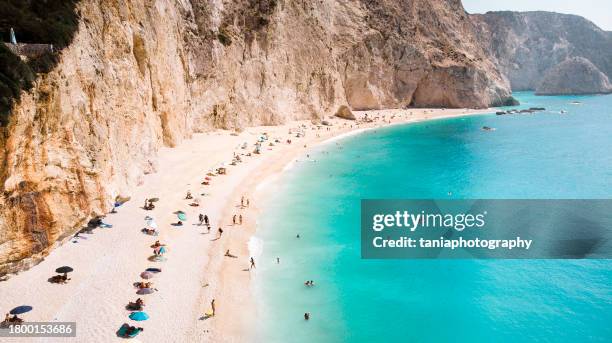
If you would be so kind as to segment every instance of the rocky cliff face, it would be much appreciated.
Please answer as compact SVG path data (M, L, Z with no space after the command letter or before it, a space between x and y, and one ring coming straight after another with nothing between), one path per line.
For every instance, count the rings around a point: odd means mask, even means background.
M581 57L574 57L563 62L549 69L545 75L542 81L538 86L536 90L536 95L554 95L577 94L597 94L612 93L612 87L607 76L588 60Z
M238 128L250 125L279 123L291 119L314 119L333 114L339 105L348 104L355 109L414 106L482 107L504 103L510 99L509 86L479 45L472 23L458 0L425 1L357 0L309 1L303 0L156 0L83 0L78 6L80 23L72 43L62 51L59 64L50 73L39 76L31 90L12 109L8 126L2 128L0 180L3 192L0 202L0 274L24 268L47 253L56 242L73 233L91 217L109 210L115 196L128 194L145 173L155 172L155 152L162 146L174 146L193 133L216 128Z
M579 16L546 12L487 12L489 13L471 15L481 41L494 59L501 72L509 78L513 90L535 90L548 70L571 57L582 57L588 60L610 78L612 74L612 33L603 31L591 22Z

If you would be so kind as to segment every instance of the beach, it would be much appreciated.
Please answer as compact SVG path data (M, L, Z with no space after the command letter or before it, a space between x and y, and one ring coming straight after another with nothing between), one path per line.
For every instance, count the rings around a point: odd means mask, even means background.
M52 321L77 322L77 340L100 341L121 340L114 334L124 322L145 329L136 339L175 342L195 341L234 342L249 341L249 335L258 321L251 281L258 269L249 269L249 242L256 231L259 210L266 197L266 188L258 185L271 183L293 161L304 157L309 148L333 139L382 126L471 114L489 113L491 110L441 109L366 111L373 122L358 124L353 121L336 118L327 120L331 126L315 125L308 121L296 121L277 126L251 127L239 133L223 130L199 134L175 148L165 148L159 153L157 172L144 176L141 184L133 189L130 200L103 220L113 228L97 228L90 234L80 234L80 238L66 240L39 264L0 283L0 296L5 313L15 306L30 305L35 309L21 316L28 322ZM133 283L142 281L138 275L150 266L163 269L150 280L157 291L149 295L137 295ZM139 297L144 299L150 319L143 322L130 321L125 305ZM54 269L66 265L74 268L68 283L59 286L46 281L55 274ZM154 254L151 245L157 240L166 245L165 262L154 262L147 259ZM153 216L159 227L159 236L147 236L140 231L145 225L145 216ZM223 165L228 174L212 176L209 185L201 185L207 173ZM144 198L159 198L154 211L143 210ZM211 219L211 231L197 224L200 212ZM261 143L261 154L253 154L254 144L265 132L268 138ZM173 226L177 221L176 211L184 211L187 219L182 226ZM206 318L212 298L216 304L216 316ZM185 199L188 191L200 202L198 207L188 206L193 200ZM232 225L233 215L243 215L242 225ZM230 166L233 155L240 156L242 162ZM250 206L240 206L242 196L250 201ZM356 112L357 119L363 119L366 112ZM255 255L255 263L272 263L272 261L259 261ZM228 249L234 257L223 256ZM223 234L219 239L218 228L223 228ZM301 131L305 136L295 137Z

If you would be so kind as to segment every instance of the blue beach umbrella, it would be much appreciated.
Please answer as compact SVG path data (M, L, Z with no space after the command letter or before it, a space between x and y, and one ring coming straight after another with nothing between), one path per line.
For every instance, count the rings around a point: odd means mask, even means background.
M24 305L16 307L9 312L10 314L15 315L22 314L30 311L34 308L32 306Z
M186 221L187 219L186 214L183 212L179 212L177 215L178 219L182 221Z
M149 315L145 312L139 311L137 312L132 312L129 316L129 318L135 321L143 321L149 319Z

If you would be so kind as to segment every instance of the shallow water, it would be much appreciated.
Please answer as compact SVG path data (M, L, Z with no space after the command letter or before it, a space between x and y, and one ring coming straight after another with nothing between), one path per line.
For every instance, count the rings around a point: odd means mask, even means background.
M304 156L278 183L260 221L257 238L264 243L256 284L260 308L258 341L277 342L362 342L385 341L449 342L461 341L488 342L540 341L545 342L612 342L612 260L395 260L373 261L360 259L359 205L362 198L446 198L450 192L455 199L492 198L612 198L612 96L537 97L530 93L517 93L522 108L545 106L548 111L529 115L485 115L432 121L379 129L320 146L310 154L310 162ZM315 279L316 287L308 288L302 284L307 279ZM497 128L491 132L480 130L484 125ZM303 319L304 311L312 314L310 322ZM580 101L582 105L572 105L570 101Z

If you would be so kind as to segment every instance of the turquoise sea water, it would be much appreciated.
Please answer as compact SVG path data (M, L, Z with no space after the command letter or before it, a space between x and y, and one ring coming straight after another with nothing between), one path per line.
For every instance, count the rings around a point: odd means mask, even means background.
M360 259L359 205L362 198L445 198L452 192L452 198L535 198L612 198L612 96L537 97L530 93L517 93L522 108L541 106L551 111L529 115L486 115L433 121L369 131L318 147L309 157L317 162L298 162L279 182L259 224L258 238L263 242L256 285L260 307L258 341L275 342L562 342L612 342L612 260L392 260L376 261ZM315 280L316 287L306 288L303 281ZM481 131L482 126L495 127L496 132ZM311 321L303 320L303 312L311 312ZM583 104L571 105L576 100Z

